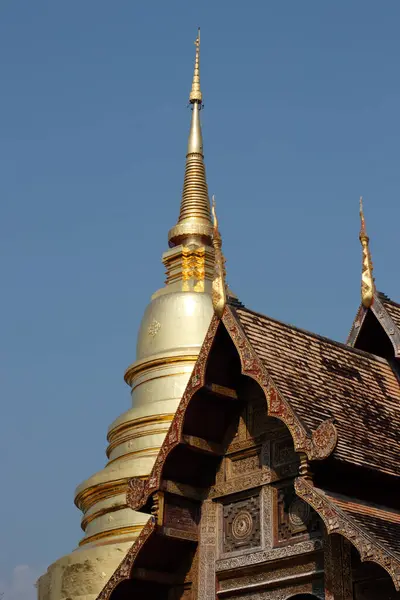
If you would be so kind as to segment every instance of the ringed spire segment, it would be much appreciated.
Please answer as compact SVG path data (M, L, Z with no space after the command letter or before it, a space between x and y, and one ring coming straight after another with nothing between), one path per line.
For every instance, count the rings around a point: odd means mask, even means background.
M213 233L210 210L210 206L204 161L202 132L200 118L200 111L202 107L202 94L200 86L200 28L195 43L196 48L194 70L190 95L189 99L192 109L191 123L189 133L184 181L178 223L169 231L169 245L173 247L181 244L185 245L192 244L212 246L212 233Z
M362 247L362 266L361 289L361 295L362 303L365 308L370 308L374 302L375 284L373 274L373 266L369 246L369 238L367 234L363 206L363 200L360 196L360 215L361 225L359 237Z
M189 102L192 104L196 102L202 105L202 94L200 86L200 28L198 28L198 32L197 37L194 43L196 47L194 71L191 90L189 98Z

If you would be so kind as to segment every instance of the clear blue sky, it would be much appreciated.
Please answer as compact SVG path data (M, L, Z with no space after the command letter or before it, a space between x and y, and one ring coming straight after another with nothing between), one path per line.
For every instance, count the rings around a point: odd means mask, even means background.
M400 280L398 274L400 159L399 2L395 0L275 1L133 2L129 0L2 0L0 8L0 113L1 381L2 405L0 447L2 464L0 584L11 600L24 600L31 597L21 581L72 549L80 538L80 514L73 504L74 487L105 464L106 426L129 406L129 390L123 381L123 371L134 360L136 335L141 316L152 292L163 284L163 267L159 258L167 246L167 232L177 219L190 111L186 107L190 84L196 27L202 26L202 82L205 105L203 124L209 192L216 193L230 285L248 307L339 340L345 340L359 302L360 264L358 198L363 194L378 287L400 301Z

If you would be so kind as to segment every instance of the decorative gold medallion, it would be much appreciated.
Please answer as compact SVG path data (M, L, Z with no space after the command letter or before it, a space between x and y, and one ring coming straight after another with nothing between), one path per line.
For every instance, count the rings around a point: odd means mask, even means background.
M148 328L148 334L152 336L153 337L155 337L161 327L161 324L155 319L153 319L153 320Z

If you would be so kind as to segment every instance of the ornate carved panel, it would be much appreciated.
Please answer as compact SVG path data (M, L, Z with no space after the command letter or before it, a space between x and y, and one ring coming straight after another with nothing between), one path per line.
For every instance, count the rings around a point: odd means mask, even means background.
M272 458L273 478L276 480L292 476L294 477L298 472L299 459L298 455L294 452L293 442L290 437L286 437L277 440L272 443Z
M262 590L243 595L236 595L229 596L229 600L290 600L290 598L299 594L309 594L320 600L325 600L323 585L321 581L310 582L301 584L282 587L278 589Z
M285 559L295 556L322 550L322 540L318 539L313 539L294 544L270 549L243 554L238 556L226 557L217 560L216 565L217 572L228 571L245 567L251 567L255 565L262 564L267 561Z
M198 525L200 518L199 506L195 503L182 497L166 495L164 509L164 526L188 532L195 533L198 531Z
M239 590L246 594L246 588L261 588L266 590L270 588L283 588L294 580L302 581L309 580L321 580L323 573L323 560L321 555L310 555L293 557L291 561L270 561L270 563L259 565L250 569L234 570L223 577L220 573L218 589L227 593L231 591L237 593Z
M227 479L229 479L253 472L254 472L260 469L260 455L259 448L255 448L255 449L246 455L237 457L233 457L227 461Z
M293 485L291 484L284 487L277 488L275 491L276 496L275 505L275 545L279 545L297 542L311 537L320 533L320 519L313 510L302 500L296 496Z
M258 547L261 545L260 518L260 495L258 494L243 499L232 502L223 506L223 553L227 553L239 550Z
M270 453L270 442L266 440L263 444L253 445L236 452L232 452L224 458L216 478L216 484L211 488L209 497L218 497L253 488L271 482Z

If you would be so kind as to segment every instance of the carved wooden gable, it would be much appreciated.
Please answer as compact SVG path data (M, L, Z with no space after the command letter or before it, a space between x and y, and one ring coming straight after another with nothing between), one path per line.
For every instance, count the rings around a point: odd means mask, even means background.
M241 385L240 396L245 397L245 405L234 433L216 475L215 485L211 487L202 514L201 527L207 531L212 520L215 535L204 538L200 533L199 556L209 557L200 560L199 581L204 579L203 595L197 598L210 598L213 592L224 597L247 598L248 590L255 586L258 590L259 598L276 598L276 586L294 591L317 591L323 598L322 555L322 531L321 522L314 511L295 494L293 482L299 470L299 458L294 450L292 438L286 427L277 419L268 417L265 398L260 387L247 378ZM209 558L213 555L215 567L211 578ZM298 584L292 581L300 574ZM305 584L303 580L306 575L309 580Z
M352 558L347 542L333 534L338 533L352 542L365 561L371 558L385 569L400 588L399 560L387 550L395 545L396 517L393 512L352 502L351 498L339 497L329 486L333 482L320 474L334 473L337 436L336 426L316 402L318 389L310 387L319 374L315 370L306 378L295 379L297 366L289 377L288 368L278 368L282 352L277 352L273 380L260 359L262 347L257 355L233 312L227 309L222 322L213 320L191 377L151 473L146 480L132 480L127 497L128 506L152 515L137 541L103 590L99 600L123 600L132 597L196 600L285 600L303 594L326 600L351 600L359 582L352 582ZM258 318L252 330L252 344L258 343L266 325ZM286 400L275 381L290 385L291 403ZM313 417L309 420L307 389L313 392ZM384 527L379 527L379 540L374 539L378 519L384 515ZM326 458L330 467L318 471L316 463L323 465ZM364 570L362 577L372 581L373 575ZM313 475L322 484L320 489L314 485ZM383 574L384 586L391 579ZM344 456L344 444L338 457ZM379 599L392 600L390 595Z

